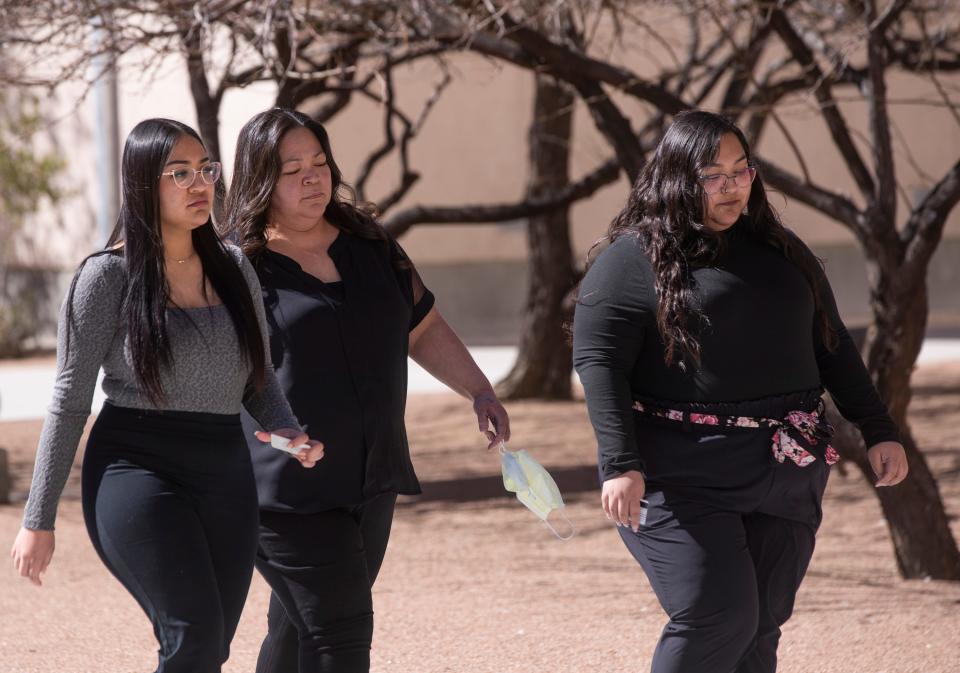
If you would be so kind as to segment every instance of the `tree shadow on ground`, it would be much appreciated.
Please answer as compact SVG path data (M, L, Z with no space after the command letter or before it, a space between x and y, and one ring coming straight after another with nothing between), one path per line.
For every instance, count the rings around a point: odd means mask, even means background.
M410 496L402 499L399 504L409 504L438 501L455 502L459 503L504 497L510 495L504 488L502 478L499 474L491 476L456 478L421 482L422 494L417 496ZM563 496L599 490L598 472L594 465L554 468L550 472Z

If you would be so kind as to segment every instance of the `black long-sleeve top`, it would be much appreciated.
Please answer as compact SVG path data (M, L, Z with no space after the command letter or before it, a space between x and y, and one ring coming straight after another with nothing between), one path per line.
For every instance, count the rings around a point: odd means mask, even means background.
M304 271L295 260L267 248L256 261L266 310L272 360L281 386L293 410L309 435L325 443L325 457L307 471L281 451L267 450L252 436L253 420L243 417L256 475L260 507L267 510L309 513L362 503L382 493L419 494L420 487L411 462L404 423L409 335L431 309L435 300L396 241L364 239L341 230L327 251L342 278L338 283L325 283Z
M698 331L701 347L701 365L684 370L664 364L664 345L656 326L657 301L654 270L635 235L622 235L600 254L581 284L574 320L574 363L585 391L590 418L597 437L601 477L605 480L629 470L643 470L643 461L637 445L632 404L635 399L712 403L746 402L823 387L830 393L841 414L860 428L868 447L885 440L898 441L898 431L873 384L857 350L841 320L826 275L819 273L822 301L839 341L832 352L825 346L815 314L813 293L803 273L778 251L736 224L724 234L727 248L712 266L692 270L694 295L708 322Z

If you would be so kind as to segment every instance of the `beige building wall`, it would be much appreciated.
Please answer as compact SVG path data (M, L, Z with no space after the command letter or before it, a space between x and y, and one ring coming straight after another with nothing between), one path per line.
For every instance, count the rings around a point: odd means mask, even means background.
M411 150L411 166L422 175L419 182L393 212L412 205L448 205L511 202L522 197L527 176L526 134L532 113L532 79L530 73L468 54L449 59L454 79L437 104ZM49 145L69 163L64 185L72 194L56 212L44 211L28 227L38 264L73 264L91 238L97 198L92 95L78 102L84 90L77 84L58 89ZM917 199L929 184L915 171L914 164L936 179L960 156L960 128L948 108L914 103L938 98L932 86L904 76L889 77L901 194L898 219L906 218L906 198ZM422 263L525 258L524 230L515 224L429 226L414 229L404 237L405 247ZM139 79L140 71L122 69L120 87L120 133L124 137L138 121L151 116L167 116L197 125L182 61L172 56L147 79ZM781 115L804 154L810 174L820 184L845 191L860 203L857 191L810 100L799 99ZM329 124L334 151L348 181L356 176L363 159L382 141L382 112L374 102L359 98ZM629 187L625 177L571 209L576 251L585 251L602 232L624 203ZM232 166L235 140L241 126L253 113L271 106L275 87L265 83L227 92L221 110L221 144L228 175ZM787 223L811 243L852 242L852 237L837 223L779 195L770 195ZM577 103L571 176L579 178L612 154L605 141L600 138L583 106ZM396 80L402 106L414 117L440 77L438 67L425 63L404 69ZM780 130L771 122L755 151L799 174L800 165ZM390 160L375 172L367 193L373 201L391 191L398 178L397 161ZM865 106L854 99L842 104L868 163ZM947 236L960 236L960 208L950 217ZM623 107L637 111L638 105L628 100Z
M469 54L455 56L448 61L453 80L436 105L410 151L412 168L421 174L420 181L391 213L412 205L452 205L513 202L522 197L527 177L526 135L532 112L532 75L528 72ZM64 181L73 194L56 210L47 209L33 218L19 246L20 259L29 265L68 269L100 244L95 229L97 167L93 143L93 97L77 101L83 89L77 85L61 88L50 102L55 114L48 141L69 164ZM939 99L931 84L905 76L890 76L889 85L901 194L899 222L906 217L906 199L918 199L929 185L914 166L936 179L960 157L960 127L947 107L916 103ZM419 266L445 268L472 264L476 277L500 273L503 293L512 294L508 332L516 327L524 291L525 232L521 222L485 225L428 225L414 228L401 241ZM124 137L137 122L151 116L171 117L197 126L183 61L172 56L150 72L131 65L120 71L120 133ZM781 115L803 152L809 172L819 184L851 193L857 203L856 189L811 102L799 96ZM348 180L353 180L367 154L382 142L383 113L375 103L359 97L329 125L334 152ZM571 209L575 255L579 260L603 233L626 199L629 185L624 177ZM840 224L778 194L770 195L788 225L815 247L854 252L852 236ZM227 174L232 170L235 140L243 123L253 114L273 104L274 86L260 84L226 94L221 111L221 147ZM573 179L583 175L612 155L581 104L576 104L572 162ZM437 65L425 62L405 68L395 79L402 108L414 118L442 75ZM638 37L613 55L640 72L653 72L665 57L659 46ZM756 150L765 157L798 173L801 167L782 133L770 123ZM872 162L867 142L865 106L849 91L840 105L849 118L865 161ZM391 158L373 174L366 196L375 201L393 190L399 176L397 162ZM643 103L616 97L638 126L645 110ZM946 239L960 240L960 209L954 209L947 226ZM663 24L664 39L670 39L668 22ZM960 79L953 75L950 84L955 90ZM491 300L490 310L496 310L499 302Z

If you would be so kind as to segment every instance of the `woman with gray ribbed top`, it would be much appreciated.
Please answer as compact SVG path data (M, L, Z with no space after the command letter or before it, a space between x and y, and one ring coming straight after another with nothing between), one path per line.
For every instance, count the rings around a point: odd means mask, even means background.
M99 369L103 367L107 400L90 433L82 468L83 512L89 535L100 558L149 615L160 647L158 673L213 673L221 670L249 588L257 542L257 498L250 458L239 420L241 405L264 427L289 440L291 456L309 469L323 456L323 446L302 432L276 380L265 341L265 317L257 275L238 248L221 243L209 217L221 165L210 160L196 132L179 122L154 118L137 124L127 139L122 157L123 199L118 224L106 249L87 258L80 266L62 309L58 334L57 382L42 432L24 522L10 553L19 572L37 585L53 554L56 509L88 415ZM270 433L256 433L263 442L270 441Z

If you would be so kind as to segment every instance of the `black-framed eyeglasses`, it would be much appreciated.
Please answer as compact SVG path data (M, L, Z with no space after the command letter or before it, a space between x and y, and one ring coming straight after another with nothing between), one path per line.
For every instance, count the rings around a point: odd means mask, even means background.
M222 166L220 162L211 162L199 169L185 168L178 168L167 172L161 173L161 176L171 176L178 187L186 189L192 186L195 182L197 176L199 175L203 183L210 185L215 184L218 180L221 174Z
M756 176L756 169L753 165L745 168L737 170L731 175L722 173L700 176L699 179L703 186L704 192L708 195L712 195L725 190L728 183L731 179L738 188L744 188L751 185Z

